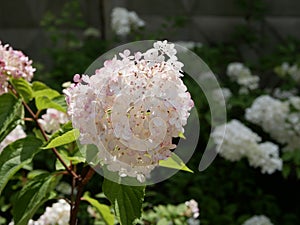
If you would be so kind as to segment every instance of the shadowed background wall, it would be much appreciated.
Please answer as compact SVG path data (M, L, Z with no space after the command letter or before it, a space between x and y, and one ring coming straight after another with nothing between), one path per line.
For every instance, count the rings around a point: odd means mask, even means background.
M203 42L218 41L225 41L231 33L235 25L246 23L243 13L236 5L234 0L153 0L149 1L145 0L103 0L106 36L109 39L112 35L110 28L110 13L113 7L120 6L136 11L141 18L146 21L146 29L155 30L164 20L168 16L187 16L189 19L187 26L178 30L174 36L170 37L165 37L174 40L191 40ZM0 39L4 43L10 43L14 48L23 50L34 60L42 60L47 57L44 51L45 47L50 45L44 32L40 26L40 22L47 11L58 12L67 0L1 0L0 13ZM271 30L279 36L286 36L290 35L300 39L300 0L265 0L267 7L267 14L264 21L266 30ZM87 24L92 27L100 27L100 0L81 0L81 7L84 18Z

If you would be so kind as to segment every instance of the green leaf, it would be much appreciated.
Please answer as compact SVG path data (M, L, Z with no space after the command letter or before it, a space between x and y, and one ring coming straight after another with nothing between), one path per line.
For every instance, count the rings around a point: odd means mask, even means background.
M65 96L64 95L60 95L55 97L52 99L53 102L61 106L64 110L63 112L66 112L67 108L67 104L65 98Z
M50 89L47 85L39 81L34 81L32 84L32 88L34 92L39 91L39 90Z
M16 90L17 92L22 98L25 102L29 102L33 97L33 92L31 86L29 82L22 78L14 79L13 77L10 81L13 86Z
M7 94L0 95L0 106L1 104L0 111L0 142L20 123L23 116L23 109L21 100L16 99L12 94L6 93Z
M170 221L165 218L162 218L158 220L157 225L169 225L170 223Z
M12 143L5 148L2 152L0 156L0 195L4 188L7 183L15 173L25 165L30 163L33 157L36 153L40 151L40 148L42 144L42 141L32 136L28 136L28 137L21 139L18 140Z
M116 215L121 225L130 225L135 224L135 220L139 219L141 217L142 207L145 191L145 186L128 186L116 183L106 179L105 178L102 187L104 193L109 200L112 204Z
M56 147L70 143L78 139L79 135L79 131L78 129L74 129L65 133L60 136L56 137L55 138L50 140L45 147L41 148L44 149L48 149Z
M86 162L86 159L83 157L79 155L80 156L69 156L67 152L68 151L62 150L60 151L59 152L59 153L62 159L66 162L72 161L72 165L77 165L77 164ZM55 166L56 170L65 170L65 168L59 160L57 158Z
M53 108L63 112L66 112L66 108L62 105L61 106L61 102L58 102L56 98L50 99L49 97L45 96L37 96L35 99L36 106L38 110L48 109L49 108ZM60 97L59 95L58 97Z
M85 193L83 197L83 199L87 201L94 207L95 207L100 214L106 225L114 225L114 215L111 213L110 208L110 207L104 204L99 203L96 199L91 198L88 194L89 193Z
M50 100L58 96L60 96L59 92L55 91L57 90L49 89L42 89L44 90L39 90L34 92L33 95L34 97L38 97L45 96L49 98Z
M168 168L181 170L193 173L193 171L187 167L181 159L174 153L171 154L173 155L165 160L161 160L159 161L159 165L163 167L167 167Z
M35 177L27 183L23 188L18 194L12 209L13 218L16 225L27 225L28 221L32 218L35 213L37 209L39 209L44 202L55 197L55 193L53 191L58 182L61 177L56 175L48 174L42 174Z

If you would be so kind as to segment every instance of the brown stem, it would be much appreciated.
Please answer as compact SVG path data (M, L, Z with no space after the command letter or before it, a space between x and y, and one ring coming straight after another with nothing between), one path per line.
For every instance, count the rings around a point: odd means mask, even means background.
M47 142L49 139L45 131L42 127L38 121L38 117L34 114L30 107L28 106L26 102L22 101L22 103L26 109L30 114L33 118L42 134L42 135ZM53 148L51 149L55 155L68 172L69 172L73 177L78 178L80 177L72 170L71 170L61 157L56 148Z
M76 225L77 223L77 216L79 208L79 203L80 203L84 188L84 187L92 177L94 174L95 172L90 166L89 169L85 176L84 177L78 184L76 197L75 202L75 204L71 206L71 212L70 225Z

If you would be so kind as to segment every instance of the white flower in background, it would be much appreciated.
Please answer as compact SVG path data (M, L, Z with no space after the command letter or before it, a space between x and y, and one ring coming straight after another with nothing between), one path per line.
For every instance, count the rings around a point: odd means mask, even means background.
M29 220L28 225L67 225L69 224L70 216L70 212L71 208L69 203L67 203L64 199L60 199L59 201L55 203L50 207L46 207L46 209L43 215L41 215L39 219L35 221L31 219ZM8 224L10 225L14 225L13 221Z
M35 221L31 219L30 219L27 224L28 225L41 225L43 224L39 224ZM7 225L15 225L14 221L12 221Z
M226 159L230 161L237 161L246 156L247 152L251 151L253 149L257 148L257 143L262 140L257 134L253 132L239 121L237 120L233 120L226 124L216 127L212 134L212 138L213 137L216 144L221 147L219 150L219 154Z
M180 71L183 64L177 60L174 45L159 41L154 43L154 47L143 53L138 52L133 55L127 50L120 54L121 60L116 57L105 62L103 67L97 70L92 77L75 75L74 80L80 82L65 91L67 97L68 111L74 127L80 129L80 143L85 144L95 144L99 150L99 158L103 164L107 164L110 171L118 172L121 177L128 176L135 177L142 182L158 164L159 160L167 159L171 154L170 149L177 147L172 142L172 137L177 137L184 132L183 126L187 123L189 112L194 105L190 95L180 77L184 75Z
M38 121L46 132L51 133L55 132L56 131L60 128L60 125L65 123L69 121L69 120L66 113L64 113L55 109L49 108L48 110L47 108L46 114L42 115L40 119Z
M212 98L217 102L220 104L226 103L232 95L231 91L229 90L231 89L226 88L222 88L220 89L216 89L212 91ZM226 101L224 102L223 103L223 98Z
M70 214L70 208L71 210L70 204L65 201L64 199L60 199L59 201L55 203L50 207L46 207L46 209L43 215L36 221L35 222L36 225L55 225L53 224L62 225L67 225L69 224Z
M13 142L19 139L27 137L26 136L26 134L23 129L21 125L17 125L5 138L0 144L0 152L8 145Z
M32 67L32 61L20 51L15 50L7 44L3 46L0 40L0 94L7 92L8 81L9 77L18 78L23 78L29 81L32 79L35 68Z
M278 146L274 144L269 142L261 143L261 138L238 120L233 120L226 124L216 127L212 134L212 136L219 150L219 154L226 159L230 161L237 161L245 157L248 159L250 165L254 167L260 167L262 173L266 173L270 174L282 169L282 161L279 156Z
M272 95L276 98L279 99L287 99L297 94L298 90L297 92L297 89L283 90L282 90L279 88L275 88Z
M279 66L278 66L274 69L275 73L276 73L280 76L285 77L285 76L289 76L297 82L300 82L300 69L297 64L290 65L288 62L284 62Z
M295 109L300 111L300 97L298 96L290 96L288 100L291 106L295 108Z
M247 155L249 163L253 168L261 167L261 172L271 174L277 170L282 170L282 160L279 156L279 147L276 145L270 142L264 142L266 143L259 144L259 146L258 151L254 152L254 151L250 154Z
M248 93L249 90L253 90L258 88L260 78L254 74L253 76L249 68L244 65L243 63L237 62L232 62L234 63L230 63L227 67L227 74L230 78L233 81L237 82L241 87L240 93Z
M191 214L194 219L198 218L200 214L199 213L198 203L193 199L189 200L191 201L186 201L185 204L188 208L188 210L189 210Z
M246 113L245 116L247 120L253 123L262 127L265 132L270 134L270 136L280 143L286 145L284 149L289 150L293 150L300 147L300 107L300 103L299 97L291 97L286 101L282 101L278 100L266 95L264 95L257 98L253 103L251 107L246 109ZM294 108L292 111L292 107Z
M271 135L274 139L278 140L281 143L285 143L287 140L283 136L285 132L285 121L289 112L289 108L288 104L282 102L267 95L264 95L257 98L253 103L251 107L246 109L245 118L249 121L253 123L261 126L265 132L269 132L273 131Z
M145 26L145 22L141 19L138 16L134 11L129 11L125 8L119 7L117 7L112 10L111 19L111 23L112 29L116 34L120 36L124 36L128 35L131 31L133 29L137 29L137 28Z
M273 225L273 224L268 217L267 217L263 215L256 215L252 217L245 221L242 225Z

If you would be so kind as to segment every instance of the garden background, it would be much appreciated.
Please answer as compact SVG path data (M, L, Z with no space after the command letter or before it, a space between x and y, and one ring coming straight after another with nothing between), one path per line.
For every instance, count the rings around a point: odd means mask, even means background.
M250 119L245 118L245 113L259 96L269 95L282 102L289 101L290 96L299 96L300 70L297 66L300 62L300 2L296 0L230 0L222 1L216 0L206 1L187 0L145 1L131 0L123 1L95 0L79 1L75 0L63 1L13 0L1 2L0 13L0 40L24 52L33 60L33 64L37 69L34 80L41 80L54 89L61 91L63 82L71 81L75 73L82 74L89 65L101 54L114 47L131 41L152 39L179 42L184 44L202 58L218 77L222 86L228 88L231 93L227 100L228 121L235 119L241 121L265 141L271 141L279 146L279 157L283 162L283 167L270 173L262 173L259 166L250 166L246 156L239 160L231 160L221 155L205 171L199 172L198 166L210 132L209 109L203 93L192 84L188 85L200 115L200 141L192 159L187 164L195 173L181 171L168 180L147 187L144 206L145 215L143 224L192 224L181 217L192 217L183 214L179 205L194 198L198 203L200 215L193 223L207 225L238 225L255 215L266 215L274 225L293 225L300 224L300 197L299 193L300 183L300 150L298 146L291 151L284 151L285 146L291 144L280 140L269 130ZM145 22L144 26L132 28L128 34L120 35L111 27L111 12L116 7L122 7L135 12ZM252 88L246 87L247 91L241 91L244 86L228 72L228 64L241 61L244 66L259 77L258 87ZM12 219L10 213L11 207L9 194L20 187L16 179L10 183L5 193L0 199L1 210L0 215L2 224L8 224ZM87 212L87 204L82 204L83 213L79 215L80 224L101 224L101 216ZM101 188L98 184L102 177L96 174L85 189L93 196L102 199ZM35 158L35 169L51 170L54 159L50 157L44 165L43 157L49 157L46 153ZM299 108L295 107L290 112L296 112L300 120ZM43 213L43 209L39 209L35 218ZM59 194L64 195L63 191L56 190ZM108 200L100 200L104 203L108 204ZM300 137L298 132L295 139ZM64 185L68 182L66 177ZM51 201L46 204L51 205Z

